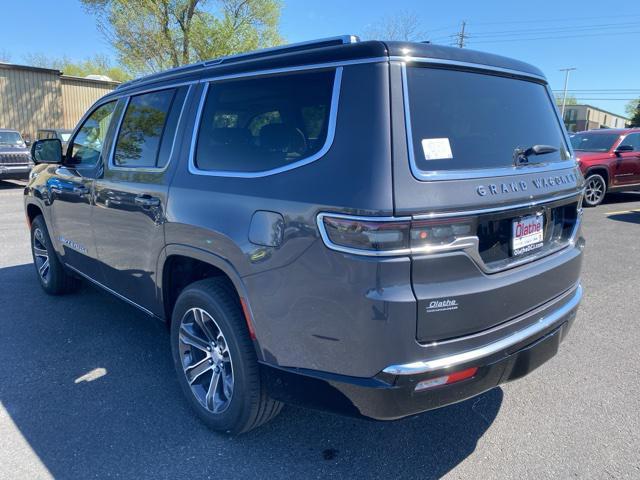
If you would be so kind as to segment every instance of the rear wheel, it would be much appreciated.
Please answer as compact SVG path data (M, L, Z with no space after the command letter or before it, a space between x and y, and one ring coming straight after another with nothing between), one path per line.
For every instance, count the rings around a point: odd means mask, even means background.
M212 429L226 433L237 434L253 429L266 422L278 414L283 405L268 396L261 379L256 353L245 324L244 316L234 291L225 279L214 278L199 281L187 287L179 296L172 315L171 342L174 363L182 389L197 415Z
M594 207L602 203L606 194L607 186L604 177L599 174L592 174L587 177L585 184L585 189L584 204L590 207Z
M34 263L40 284L46 293L53 295L58 295L70 292L77 288L79 281L68 272L57 256L53 248L49 234L43 217L39 215L31 222L31 240L32 254Z

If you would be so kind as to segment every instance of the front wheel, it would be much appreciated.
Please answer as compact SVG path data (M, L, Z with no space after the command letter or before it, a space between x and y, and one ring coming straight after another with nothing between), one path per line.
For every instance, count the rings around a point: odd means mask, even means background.
M585 184L585 191L584 202L587 207L594 207L602 203L605 197L607 189L607 184L603 176L596 174L592 174L587 177Z
M237 296L226 279L213 278L196 282L186 288L179 296L172 315L171 344L174 363L183 392L198 416L212 429L232 434L238 434L255 428L277 415L283 405L269 397L262 382L256 354Z
M31 246L34 265L37 273L39 282L44 291L51 295L58 295L71 292L77 288L79 281L67 271L62 263L58 258L54 249L43 217L39 215L31 222Z

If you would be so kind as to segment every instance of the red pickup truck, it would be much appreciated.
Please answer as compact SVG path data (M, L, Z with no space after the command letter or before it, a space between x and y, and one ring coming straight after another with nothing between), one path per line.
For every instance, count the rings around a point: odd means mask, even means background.
M570 135L570 139L582 172L586 179L584 203L587 206L595 206L601 203L608 192L619 191L640 190L640 128L633 129L606 129L586 131Z

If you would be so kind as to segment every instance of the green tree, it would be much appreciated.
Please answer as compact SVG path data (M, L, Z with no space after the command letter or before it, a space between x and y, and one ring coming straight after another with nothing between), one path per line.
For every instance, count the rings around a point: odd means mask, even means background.
M193 62L280 44L279 25L281 6L280 0L81 0L88 11L96 16L98 27L108 41L115 49L122 65L133 74L159 71Z
M634 110L630 111L627 109L628 114L631 119L629 123L630 127L640 127L640 99L638 99Z
M568 94L566 98L566 102L565 105L577 105L578 103L576 97L572 95ZM563 94L559 93L555 94L556 99L556 103L559 107L562 105L563 99Z
M103 75L107 76L113 80L121 82L131 79L131 75L122 68L116 65L105 55L99 55L77 62L72 60L65 56L61 58L51 58L41 53L32 53L24 56L24 61L29 65L39 67L56 69L61 71L66 75L82 77L89 75Z
M636 114L638 106L640 105L640 97L637 98L629 101L625 106L625 112L627 117L632 118Z

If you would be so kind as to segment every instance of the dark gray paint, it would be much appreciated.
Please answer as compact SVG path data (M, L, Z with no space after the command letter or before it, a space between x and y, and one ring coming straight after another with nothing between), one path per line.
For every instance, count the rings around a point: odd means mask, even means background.
M107 168L93 180L62 166L37 166L38 176L27 188L26 204L42 208L62 259L161 318L168 318L171 312L164 312L163 267L172 254L187 256L215 265L228 275L252 314L259 360L275 365L311 369L369 378L389 365L435 357L476 347L525 327L567 300L560 296L578 283L583 241L541 260L496 274L486 275L463 252L430 258L371 258L330 251L320 239L315 218L320 211L377 216L424 214L501 206L579 191L583 181L575 168L552 175L574 175L572 182L498 195L478 195L478 185L492 182L484 179L423 183L412 176L408 163L399 63L380 61L344 66L335 140L326 155L314 163L275 175L258 178L241 178L195 175L188 172L189 147L203 83L194 84L182 120L178 126L176 150L166 172L123 172ZM341 62L397 54L403 44L362 43L209 67L191 68L167 78L162 76L118 89L105 98L111 99L177 83L256 70L328 62ZM442 343L421 345L416 339L420 300L454 294L469 300L463 315L452 320L451 335L494 326L475 336ZM410 44L418 55L461 59L537 73L536 69L495 56ZM91 186L91 194L74 201L61 199L51 192L53 183L63 181ZM77 235L87 246L87 254L72 253L56 239L60 234ZM528 290L508 313L490 304L500 296ZM134 201L140 194L160 199L158 207L143 208ZM530 182L537 174L523 174L495 182ZM426 323L421 327L442 336L448 327L443 318L437 328ZM485 310L483 319L469 318L469 313Z

